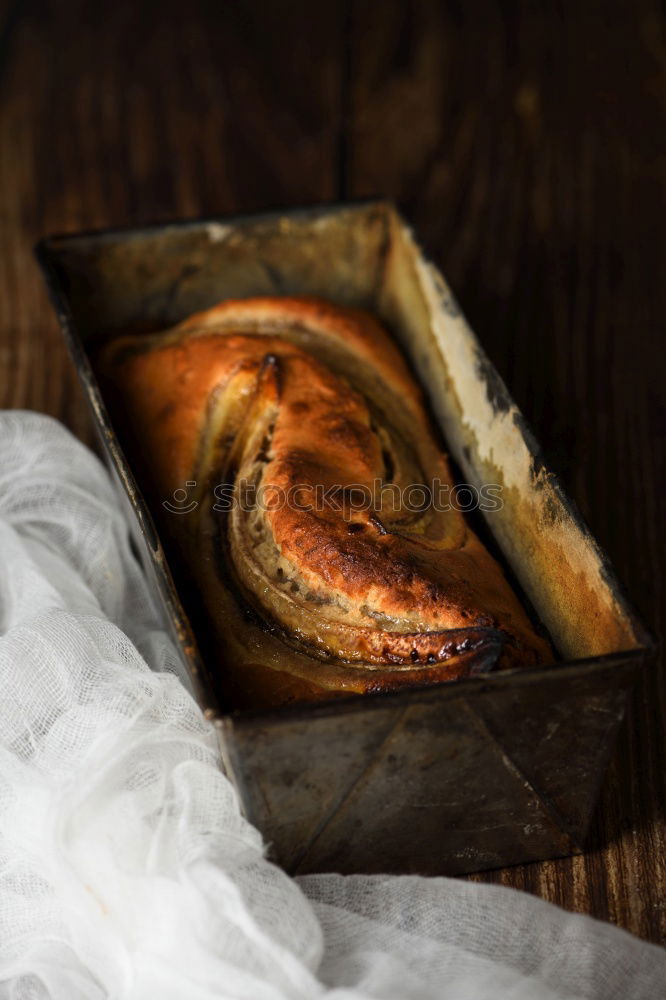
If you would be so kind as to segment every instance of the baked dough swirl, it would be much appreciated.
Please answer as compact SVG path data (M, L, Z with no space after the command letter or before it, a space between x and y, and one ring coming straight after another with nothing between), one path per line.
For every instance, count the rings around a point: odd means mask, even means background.
M259 298L225 302L162 333L114 339L104 350L99 367L110 382L121 434L168 543L186 566L214 635L222 686L236 706L256 706L435 683L504 667L532 665L549 659L549 645L537 635L499 567L450 500L453 477L427 417L423 398L395 344L379 323L367 313L309 298ZM188 506L168 512L163 505L186 487Z

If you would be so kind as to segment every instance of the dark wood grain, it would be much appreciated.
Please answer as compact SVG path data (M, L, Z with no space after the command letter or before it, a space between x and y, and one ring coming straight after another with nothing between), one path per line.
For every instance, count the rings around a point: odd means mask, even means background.
M664 421L664 313L663 192L664 188L663 81L657 10L650 5L462 5L421 2L354 5L348 167L350 193L355 196L386 190L399 199L456 290L468 317L537 433L550 464L560 473L639 607L661 637L664 540L663 465ZM529 890L564 906L594 914L656 940L666 940L666 830L664 824L664 674L655 665L640 683L603 794L586 856L475 876Z
M663 629L664 539L664 299L664 70L658 6L647 0L603 3L444 3L440 0L331 2L119 3L0 1L0 406L34 408L57 416L85 440L92 440L88 418L31 256L32 242L45 232L377 194L397 198L451 282L468 316L538 436L658 639ZM666 940L666 829L664 823L664 674L655 664L642 679L605 784L589 850L584 856L475 876L528 890L569 908L596 915L653 940Z

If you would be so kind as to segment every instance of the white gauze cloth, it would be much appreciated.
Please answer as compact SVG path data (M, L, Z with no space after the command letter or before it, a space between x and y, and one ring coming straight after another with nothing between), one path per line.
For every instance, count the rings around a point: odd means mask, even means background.
M219 769L214 735L191 696L132 552L116 494L100 462L54 420L28 412L3 412L0 423L0 997L17 1000L101 998L272 1000L390 998L394 1000L449 1000L587 998L652 1000L666 994L666 952L602 923L571 914L517 891L442 878L313 876L293 881L265 859L261 836L241 816L233 789Z

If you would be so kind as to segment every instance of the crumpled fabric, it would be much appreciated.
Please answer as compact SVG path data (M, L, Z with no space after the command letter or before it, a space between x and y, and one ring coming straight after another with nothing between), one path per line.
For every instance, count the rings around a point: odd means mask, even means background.
M320 875L292 880L266 859L260 834L242 818L233 788L220 770L214 732L197 706L132 551L118 496L99 460L51 418L27 412L0 412L0 999L100 1000L104 998L271 1000L411 1000L553 1000L557 998L654 999L666 994L666 953L608 925L566 912L515 890L442 878Z

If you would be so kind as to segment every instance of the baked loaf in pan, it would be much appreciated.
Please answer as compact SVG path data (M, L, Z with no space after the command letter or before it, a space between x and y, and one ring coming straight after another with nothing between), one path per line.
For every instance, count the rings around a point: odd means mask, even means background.
M121 436L159 525L167 549L185 569L219 656L220 687L235 707L255 707L437 683L501 668L534 665L551 659L548 645L535 631L499 567L456 507L451 471L427 417L423 398L392 338L370 314L310 298L265 298L226 301L159 334L120 337L106 346L99 360Z

